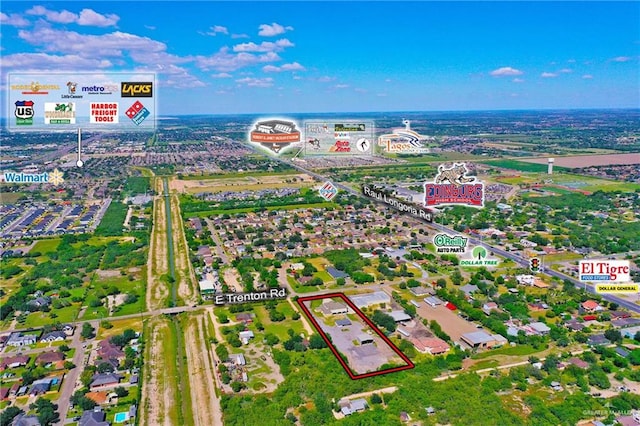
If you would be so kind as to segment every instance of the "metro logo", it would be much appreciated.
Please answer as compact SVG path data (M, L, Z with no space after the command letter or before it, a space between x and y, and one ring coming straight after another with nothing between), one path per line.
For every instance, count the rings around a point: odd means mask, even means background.
M121 82L121 97L153 97L153 82Z
M630 270L629 261L621 260L584 260L579 262L579 281L595 281L618 282L630 282Z

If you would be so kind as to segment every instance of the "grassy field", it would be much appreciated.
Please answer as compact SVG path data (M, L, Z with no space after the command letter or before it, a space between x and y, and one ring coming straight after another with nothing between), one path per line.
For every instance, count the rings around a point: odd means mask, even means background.
M121 334L127 329L132 329L136 331L142 331L143 325L141 318L131 318L129 319L120 319L122 320L114 319L109 319L108 321L113 327L108 329L101 326L98 329L96 339L101 340L117 335Z
M25 322L22 326L26 328L35 327L41 327L44 325L53 324L54 322L67 323L75 320L79 312L80 308L80 304L74 304L65 308L56 309L49 313L39 312L34 312L28 315ZM52 313L56 316L54 318L50 317Z
M481 161L481 163L491 166L496 167L508 169L516 170L524 172L546 173L547 169L547 165L542 164L528 163L520 161L508 159L501 159L497 160L491 160ZM563 168L559 167L554 167L554 171L567 170Z
M508 346L497 349L489 351L478 353L471 356L472 359L483 359L491 357L495 355L517 355L519 356L530 355L541 351L533 348L533 347L526 345L519 345L514 347Z
M25 194L18 192L7 192L3 191L1 185L0 187L0 204L11 204L15 203L25 196L23 195Z
M483 157L471 154L456 152L443 152L441 153L435 153L409 156L407 155L385 155L391 158L397 158L412 163L429 163L450 161L477 160L485 157Z
M246 177L275 176L296 175L300 173L299 171L293 169L290 171L257 171L235 172L217 174L195 175L188 175L179 177L182 180L204 180L225 179L241 177Z
M51 238L53 239L41 240L37 241L32 249L32 252L38 252L43 253L55 252L57 248L61 242L61 238Z

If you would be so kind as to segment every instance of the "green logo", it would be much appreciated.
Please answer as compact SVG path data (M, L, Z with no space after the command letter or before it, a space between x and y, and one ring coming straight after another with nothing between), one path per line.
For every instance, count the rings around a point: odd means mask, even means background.
M474 248L472 252L473 257L479 259L477 260L481 260L487 257L487 250L482 247L477 246L477 247Z

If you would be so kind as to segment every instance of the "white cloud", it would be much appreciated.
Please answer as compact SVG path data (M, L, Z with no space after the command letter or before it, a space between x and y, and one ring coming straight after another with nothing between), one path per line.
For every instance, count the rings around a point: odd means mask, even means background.
M248 86L253 87L272 87L274 83L274 79L269 77L265 78L256 78L246 77L241 79L236 80L237 83Z
M232 75L228 73L218 73L216 74L212 74L211 77L214 78L219 79L228 78L232 78Z
M90 70L98 68L107 68L114 65L110 60L95 58L86 58L75 55L52 55L44 53L15 53L17 54L5 55L3 58L3 68L18 68L24 71L26 69L43 71L54 70Z
M197 66L204 70L214 70L220 72L231 72L240 69L264 63L275 62L281 59L276 52L269 52L259 55L245 52L235 53L229 52L229 47L223 47L216 54L209 56L198 56L195 58Z
M50 10L42 6L35 6L25 12L30 15L44 17L47 21L51 22L64 24L75 23L79 25L88 26L104 27L116 25L120 17L114 14L103 15L91 9L83 9L78 16L78 14L65 10L59 12Z
M156 30L156 27L154 26L149 25L145 25L145 29L146 28L150 30Z
M243 43L234 46L233 49L234 52L278 52L283 50L288 47L292 47L295 45L287 39L281 39L274 42L263 42L259 44L259 45L253 42Z
M525 81L524 79L518 78L514 78L512 81L515 83L521 83Z
M576 63L576 60L574 59L570 59L566 62L571 63Z
M279 35L284 33L287 31L292 31L294 27L288 26L283 26L274 22L271 25L267 24L261 24L259 27L259 31L258 35L268 37Z
M586 74L581 77L584 79L593 79L593 75L589 74Z
M547 72L543 72L541 75L542 78L554 78L558 76L558 74L556 73Z
M490 72L491 77L492 76L516 76L521 75L524 73L523 72L517 69L510 67L502 67L497 69Z
M282 66L266 65L261 69L265 72L271 72L294 71L304 71L305 67L300 64L296 62L292 62L294 63L289 63L281 65Z
M22 27L30 25L29 21L24 18L18 14L14 14L8 15L0 11L0 24L9 26Z
M250 38L249 35L245 34L231 34L231 38L234 39L239 39Z
M347 84L336 84L334 87L337 89L342 89L347 88L350 86Z
M217 34L222 34L229 35L228 30L225 26L215 25L211 27L210 26L209 31L208 31L204 33L204 34L212 36L217 36Z
M77 20L77 24L87 26L107 27L116 25L119 19L117 15L113 14L103 15L94 11L91 9L83 9L80 13L79 19Z
M381 97L385 97L388 95L385 93L379 93L375 96Z
M330 82L336 79L334 77L326 76L326 75L316 79L320 82L327 83L325 82Z
M558 71L558 73L571 73L574 71L571 69L567 68L563 68Z
M293 80L303 80L303 77L298 75L293 75Z
M620 56L610 59L614 62L627 62L631 60L633 58L626 56Z

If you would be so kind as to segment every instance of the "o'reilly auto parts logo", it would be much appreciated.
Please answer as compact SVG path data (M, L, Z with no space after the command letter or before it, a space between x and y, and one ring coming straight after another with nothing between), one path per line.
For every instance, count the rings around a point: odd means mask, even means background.
M583 260L579 262L579 280L585 282L593 281L625 283L630 281L630 265L628 260Z
M121 82L121 97L153 97L153 82Z
M459 235L453 237L446 234L438 234L434 236L433 242L436 248L436 253L464 253L467 245L468 238L463 237Z

